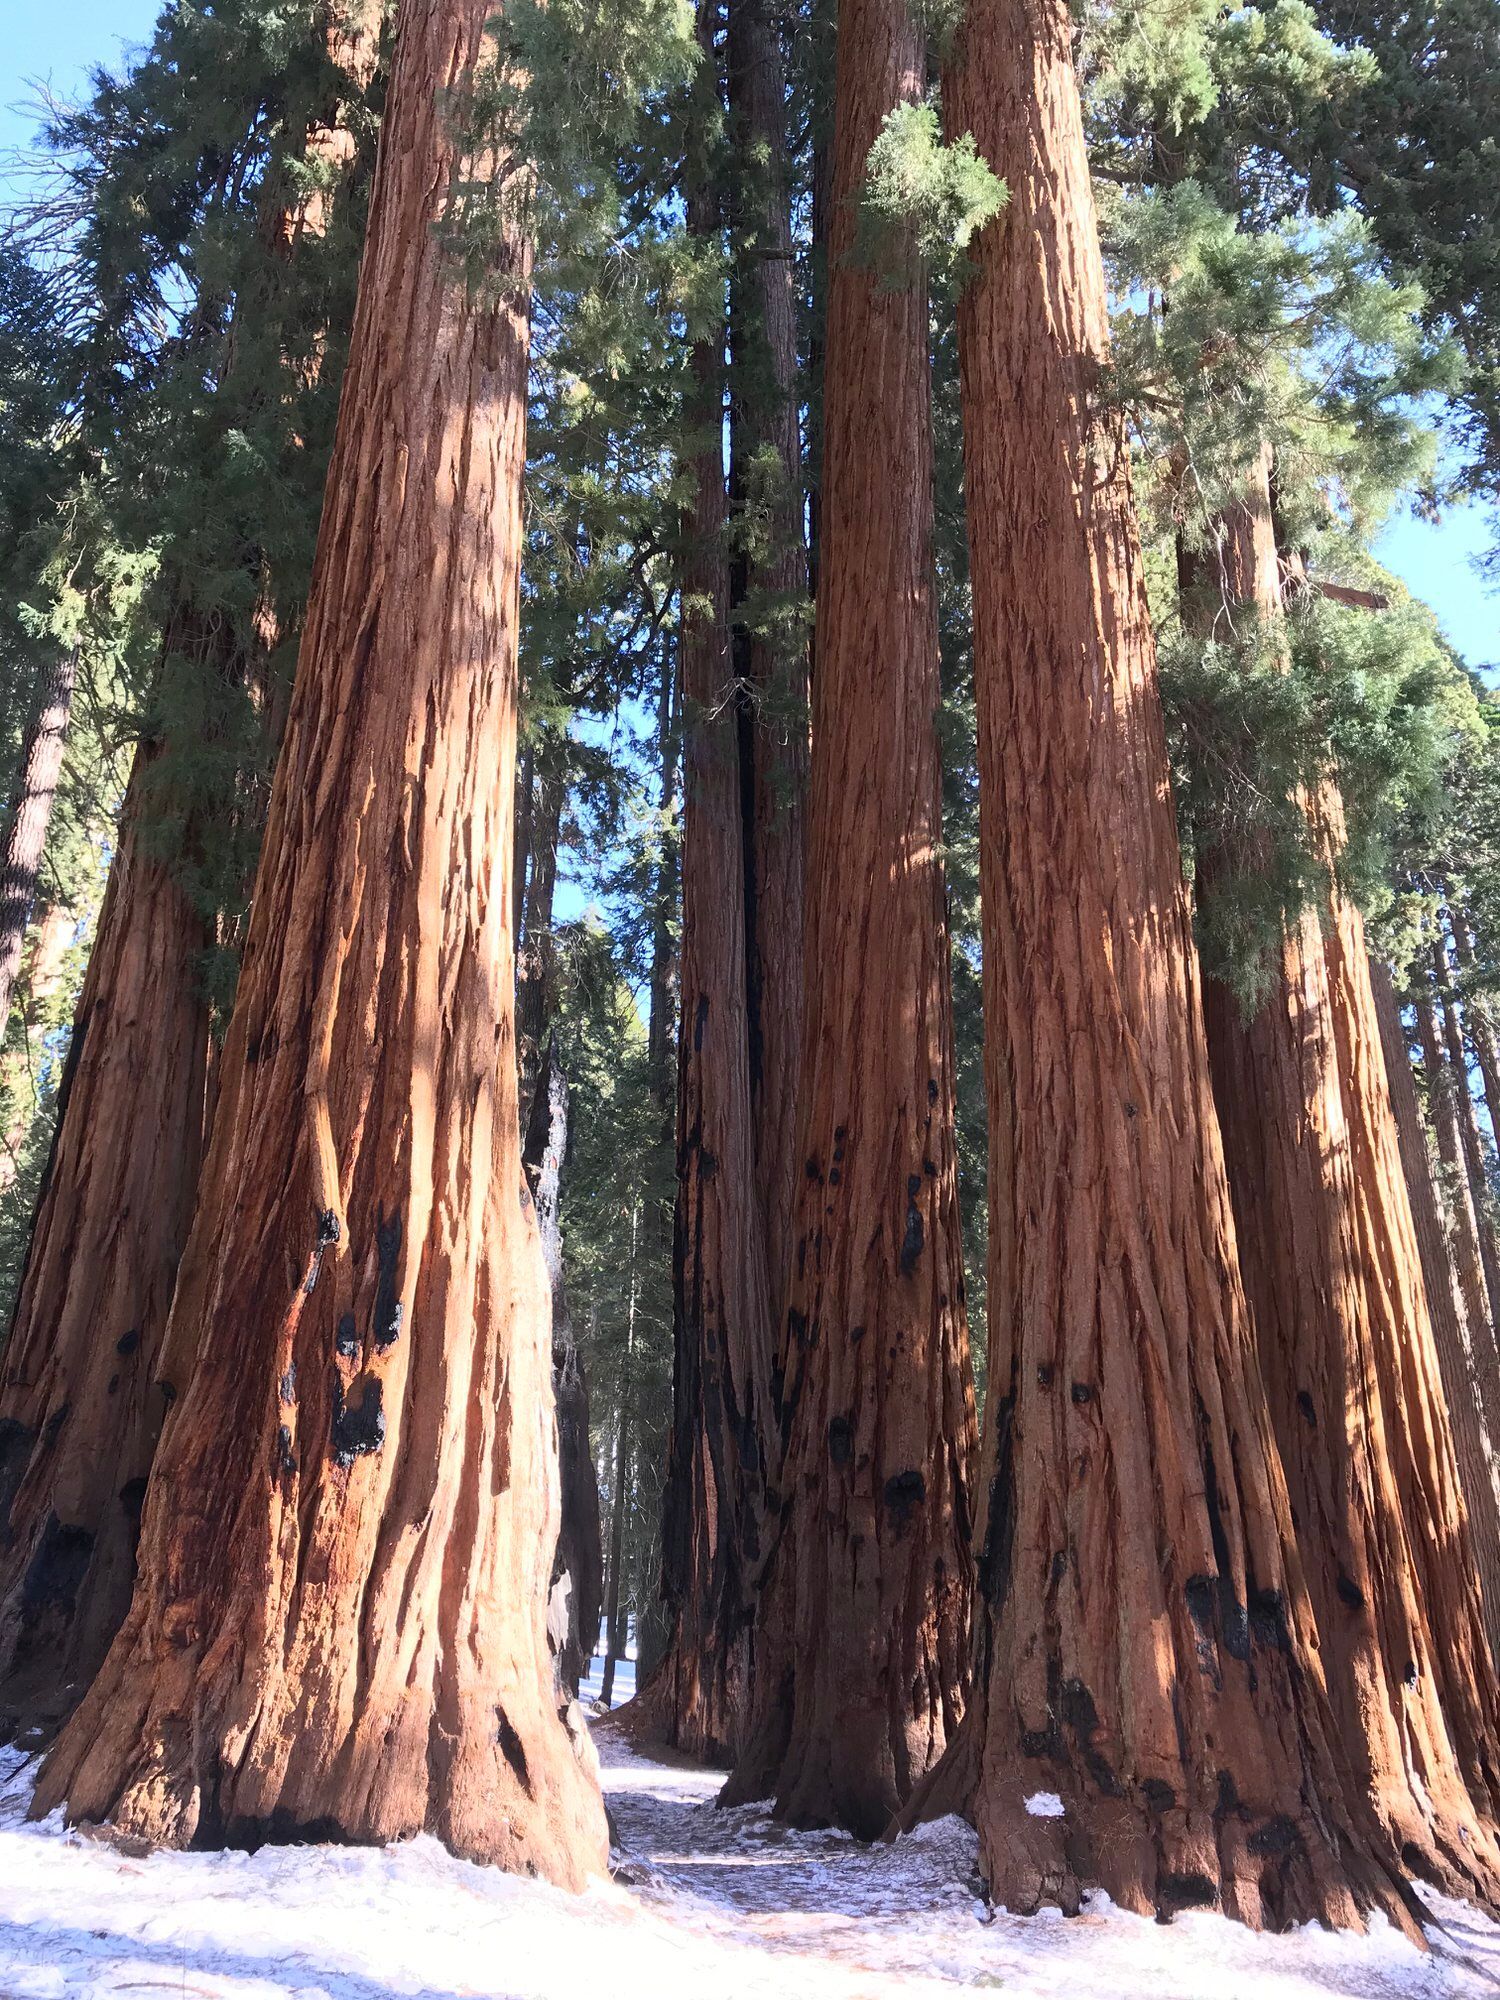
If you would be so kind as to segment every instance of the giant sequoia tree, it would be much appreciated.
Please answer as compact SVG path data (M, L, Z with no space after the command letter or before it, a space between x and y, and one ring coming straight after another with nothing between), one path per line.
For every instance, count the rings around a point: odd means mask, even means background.
M745 858L737 713L732 680L723 441L724 276L714 248L718 207L709 171L719 98L712 27L716 8L699 11L702 49L689 154L687 221L707 262L709 296L693 354L692 500L684 524L687 549L682 576L681 670L684 706L681 989L674 1278L673 1415L663 1519L663 1591L674 1626L650 1696L666 1739L700 1755L730 1757L738 1747L752 1676L753 1569L758 1557L772 1427L770 1307L763 1218L756 1187L746 967Z
M897 0L845 0L839 19L812 761L808 808L805 977L797 1181L777 1364L780 1424L786 1443L768 1582L761 1596L754 1720L729 1796L775 1795L778 1811L800 1824L838 1823L873 1836L940 1755L964 1708L970 1590L969 1485L974 1419L966 1340L954 1131L954 1068L935 717L940 694L932 545L932 450L926 286L910 258L898 284L855 254L867 160L889 114L923 96L926 38Z
M179 1844L328 1828L359 1840L432 1830L460 1852L573 1882L604 1858L603 1808L555 1709L544 1622L559 1507L548 1288L518 1145L510 857L528 329L521 163L473 116L488 0L416 0L403 11L310 605L198 1207L179 1282L168 1346L190 1364L148 1493L135 1602L107 1662L44 1768L36 1803ZM478 202L488 223L484 269L459 260L451 236Z
M1099 392L1108 350L1105 292L1065 7L1046 0L973 0L959 31L945 90L949 120L1008 181L1010 209L980 237L960 332L980 753L991 1155L990 1347L974 1704L925 1804L968 1803L992 1891L1011 1909L1076 1905L1089 1881L1138 1911L1216 1904L1254 1926L1314 1914L1349 1923L1372 1901L1401 1906L1338 1775L1316 1638L1239 1279L1154 680L1153 652L1123 438ZM1040 1789L1061 1794L1064 1817L1033 1818L1025 1799Z
M1345 813L1331 776L1304 805L1330 877L1323 907L1307 907L1288 924L1278 977L1247 1020L1234 993L1210 980L1204 999L1209 1048L1245 1280L1343 1753L1405 1862L1427 1878L1494 1893L1497 1756L1493 1678L1474 1551L1460 1486L1418 1242L1401 1163L1362 919L1334 881ZM1202 630L1237 623L1282 644L1283 585L1273 517L1269 447L1250 467L1244 497L1219 518L1212 562L1189 564L1183 616Z
M381 9L375 0L354 5L319 12L299 57L310 76L284 83L277 143L261 158L264 77L249 75L243 172L258 165L264 179L240 216L221 217L223 160L183 113L194 174L216 190L204 204L189 203L204 265L223 271L219 229L237 249L238 294L226 303L205 287L180 350L167 357L186 405L175 434L185 460L140 474L167 486L176 534L157 588L163 614L146 711L64 1077L53 1144L35 1216L0 1383L0 1727L51 1727L82 1693L128 1608L141 1503L165 1408L162 1345L177 1267L193 1210L209 1100L211 1017L204 972L218 933L231 931L264 806L255 765L283 712L269 664L279 585L268 556L292 480L317 489L324 459L302 436L311 415L296 378L314 373L329 341L316 284L311 326L300 326L293 258L307 262L306 238L323 235L355 150L344 113L375 71ZM212 25L167 24L140 91L158 117L191 56L223 52ZM248 501L224 464L223 431L232 427L281 444L280 487L256 484ZM114 201L152 199L166 203L156 124L143 114ZM204 889L214 843L229 847L229 909ZM79 399L111 408L107 375L96 355ZM222 317L208 394L198 350L216 313ZM133 504L149 524L164 505L160 491ZM112 235L101 219L92 261L106 264ZM142 425L156 441L160 415Z

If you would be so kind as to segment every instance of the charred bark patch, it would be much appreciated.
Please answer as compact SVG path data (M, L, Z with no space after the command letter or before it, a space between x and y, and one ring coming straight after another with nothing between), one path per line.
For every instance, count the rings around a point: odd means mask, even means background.
M341 1382L335 1381L332 1423L332 1446L335 1463L344 1468L351 1467L357 1457L378 1452L383 1445L386 1434L386 1421L383 1409L383 1386L378 1376L367 1374L355 1382L347 1398Z
M914 1200L909 1197L905 1230L899 1256L899 1266L902 1277L911 1277L924 1248L925 1234L922 1216Z
M31 1617L53 1608L71 1612L87 1572L96 1537L87 1529L63 1523L54 1512L49 1518L22 1584L21 1601L24 1613Z
M919 1469L909 1468L891 1476L885 1483L883 1493L885 1503L898 1538L910 1527L918 1509L926 1500L926 1480Z
M378 1271L373 1320L374 1345L378 1351L385 1351L396 1344L400 1337L404 1307L399 1296L398 1270L402 1241L402 1219L398 1209L388 1220L381 1212L376 1227Z
M1367 1600L1364 1592L1348 1573L1341 1568L1338 1573L1336 1587L1340 1600L1351 1609L1360 1610L1366 1608Z
M853 1450L853 1427L848 1417L840 1415L830 1421L828 1429L828 1441L830 1458L835 1465L843 1466L850 1462Z
M23 1477L37 1438L37 1432L15 1419L0 1419L0 1536L8 1518L12 1501Z
M497 1740L508 1765L528 1797L535 1797L528 1762L523 1742L503 1707L497 1707Z
M977 1582L984 1600L998 1609L1008 1595L1012 1573L1015 1514L1013 1444L1014 1397L1008 1394L996 1408L996 1459L988 1500L985 1538L977 1568Z
M136 1352L140 1344L141 1338L141 1329L137 1327L129 1330L116 1342L116 1352L122 1356L128 1356Z
M1187 1909L1217 1907L1219 1900L1218 1886L1202 1872L1185 1871L1164 1874L1157 1879L1158 1921L1168 1922L1178 1913Z
M1296 1401L1301 1416L1311 1429L1316 1430L1318 1426L1316 1409L1311 1396L1307 1390L1302 1389L1297 1392Z
M345 1313L340 1318L336 1332L335 1343L337 1353L344 1358L352 1358L358 1355L361 1345L356 1321L353 1313Z

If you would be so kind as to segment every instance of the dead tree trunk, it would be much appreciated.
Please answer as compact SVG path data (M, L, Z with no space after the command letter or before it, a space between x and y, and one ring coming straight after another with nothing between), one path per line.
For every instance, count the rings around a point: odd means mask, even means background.
M887 113L924 95L925 36L895 0L847 0L840 6L814 721L807 846L806 992L791 1263L776 1378L785 1451L769 1587L762 1591L753 1726L726 1797L775 1796L778 1813L800 1825L836 1823L873 1837L944 1750L966 1703L971 1576L969 1484L975 1441L957 1198L953 1048L936 731L939 684L932 545L932 449L926 283L893 288L852 256L867 158Z
M1377 1900L1410 1924L1398 1887L1342 1792L1311 1615L1240 1281L1172 805L1123 427L1097 394L1108 350L1106 293L1064 0L969 0L944 90L948 115L1010 187L1009 209L976 237L975 269L960 306L960 351L979 721L991 1173L990 1344L975 1695L961 1738L919 1809L973 1811L990 1889L1008 1909L1075 1908L1091 1882L1136 1912L1214 1905L1254 1926L1317 1916L1351 1924ZM1056 1792L1063 1816L1036 1817L1027 1799Z
M591 1448L588 1382L584 1359L574 1337L563 1266L560 1207L569 1129L569 1088L553 1035L544 1056L529 1117L523 1160L533 1197L552 1299L552 1375L557 1418L561 1488L561 1519L552 1570L547 1629L562 1689L573 1697L597 1644L603 1589L602 1531L598 1484Z
M143 747L126 796L104 903L74 1024L55 1130L0 1378L0 1733L24 1729L46 1738L70 1710L101 1663L130 1602L142 1501L165 1406L156 1374L177 1266L188 1233L203 1141L210 1029L198 975L206 928L169 871L142 846L142 797L152 753Z
M1492 1659L1500 1659L1500 1472L1491 1443L1491 1423L1500 1427L1500 1372L1492 1366L1484 1378L1482 1349L1477 1348L1466 1322L1436 1190L1399 1007L1387 966L1371 957L1370 978L1391 1097L1391 1104L1422 1265L1430 1318L1473 1541Z
M545 1268L520 1158L516 1097L511 862L528 327L514 160L464 149L465 86L483 56L490 0L415 0L403 10L297 684L273 797L212 1140L167 1345L192 1363L148 1492L133 1608L98 1678L44 1766L35 1804L171 1845L320 1833L380 1842L427 1829L462 1854L574 1884L606 1857L603 1806L557 1712L544 1618L560 1511ZM477 179L490 181L500 222L482 293L469 285L441 230Z
M12 993L19 970L35 903L39 874L62 766L77 671L77 650L71 648L58 654L43 677L38 706L25 739L0 871L0 1034L8 1020Z
M805 805L809 762L807 642L801 614L807 591L794 264L785 77L779 30L766 0L729 0L728 98L738 192L731 316L733 481L746 543L742 597L734 608L748 683L740 750L747 822L745 912L751 1086L755 1135L755 1174L763 1221L774 1324L791 1262L791 1216L796 1187L796 1099L802 1026Z
M663 1514L663 1593L672 1621L671 1639L649 1690L653 1721L669 1743L706 1759L731 1758L738 1747L753 1678L753 1569L759 1555L770 1423L771 1327L762 1214L756 1191L746 956L746 864L737 704L731 659L722 432L724 321L720 310L695 342L693 501L683 525L681 672L685 713L683 892L674 1253L673 1416ZM717 199L702 143L688 159L688 228L709 243L717 229ZM712 128L708 114L717 101L711 4L700 11L699 135Z

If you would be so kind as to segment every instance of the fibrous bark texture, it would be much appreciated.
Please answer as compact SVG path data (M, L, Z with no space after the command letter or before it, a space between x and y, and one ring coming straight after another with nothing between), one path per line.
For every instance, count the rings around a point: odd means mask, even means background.
M796 1187L796 1107L802 1023L805 808L809 761L807 644L802 615L808 585L803 520L795 268L792 238L786 85L779 29L765 0L730 0L728 33L728 97L738 189L731 327L734 385L731 431L733 479L750 549L738 606L748 699L741 741L747 822L745 918L755 1165L775 1319L791 1262L791 1219Z
M851 256L867 157L887 113L925 90L925 37L893 0L848 0L840 7L814 729L808 815L806 978L795 1207L776 1378L785 1450L771 1576L762 1597L753 1730L726 1797L776 1796L777 1811L797 1824L839 1823L872 1837L942 1753L965 1705L971 1589L969 1483L976 1431L966 1334L957 1196L952 1032L935 719L940 697L932 551L932 453L926 285L890 288Z
M1423 1271L1429 1314L1455 1447L1461 1485L1470 1523L1492 1659L1500 1657L1500 1474L1490 1442L1490 1422L1500 1423L1500 1382L1493 1364L1485 1376L1483 1350L1475 1346L1465 1319L1436 1190L1400 1010L1388 966L1371 957L1370 978L1400 1152Z
M188 1232L203 1142L210 1030L198 976L206 929L171 875L142 845L141 794L152 751L142 748L128 789L96 937L75 1018L55 1130L0 1378L0 1731L50 1733L82 1695L129 1607L142 1502L166 1401L157 1370L177 1266Z
M561 1687L573 1696L597 1645L603 1592L603 1555L599 1491L590 1438L589 1397L586 1367L574 1335L563 1266L560 1208L569 1125L569 1087L553 1036L544 1055L529 1118L524 1161L533 1196L552 1300L552 1376L557 1415L561 1488L561 1517L552 1571L547 1627Z
M0 1033L8 1020L12 993L20 968L37 892L38 879L63 760L77 670L77 652L72 648L58 653L44 676L37 709L25 738L0 871Z
M681 993L677 1134L678 1181L674 1238L674 1343L673 1416L663 1514L662 1588L672 1619L671 1639L649 1689L653 1721L668 1742L702 1757L727 1758L737 1751L753 1676L753 1572L759 1556L771 1424L771 1324L762 1217L756 1189L746 972L745 863L738 720L731 662L722 431L722 320L694 346L698 451L693 461L693 502L684 526L681 663L684 706ZM713 197L700 159L690 160L689 227L706 237L714 227ZM710 11L702 9L700 97L715 90Z
M944 90L948 117L1009 184L1009 208L981 232L959 316L978 705L991 1163L990 1346L974 1700L958 1744L919 1802L926 1813L967 1805L979 1827L983 1873L1007 1908L1076 1907L1091 1883L1142 1913L1214 1905L1255 1926L1315 1916L1353 1923L1368 1902L1405 1906L1341 1794L1310 1609L1244 1303L1203 1032L1197 965L1180 866L1124 435L1097 392L1108 340L1104 282L1064 0L969 0ZM1025 1801L1039 1791L1061 1795L1062 1817L1033 1817Z
M481 57L489 0L414 0L403 10L307 622L198 1208L180 1276L168 1346L193 1357L192 1374L157 1453L132 1610L97 1680L44 1767L35 1804L173 1845L318 1833L374 1841L430 1830L459 1853L575 1883L606 1856L603 1805L557 1711L544 1619L560 1510L546 1275L518 1143L509 865L516 723L516 638L527 357L527 254L509 205L485 292L466 285L441 236L457 189L492 178L504 204L511 162L468 158L459 132L467 81Z
M1361 915L1335 885L1345 820L1337 786L1330 777L1302 807L1330 884L1321 907L1304 909L1286 931L1278 977L1250 1019L1228 987L1209 981L1204 1013L1242 1266L1344 1759L1391 1843L1423 1878L1490 1893L1499 1881L1493 1831L1497 1755L1494 1687L1477 1573L1390 1096ZM1248 475L1245 496L1217 520L1211 588L1184 591L1183 621L1210 634L1220 618L1282 639L1282 574L1271 511L1271 452L1264 448Z

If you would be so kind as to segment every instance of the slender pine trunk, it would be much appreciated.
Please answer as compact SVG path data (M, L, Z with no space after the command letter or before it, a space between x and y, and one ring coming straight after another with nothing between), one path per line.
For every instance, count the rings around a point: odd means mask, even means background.
M37 707L26 734L0 869L0 1035L6 1024L36 900L38 881L61 772L79 660L75 647L59 652L44 671Z

